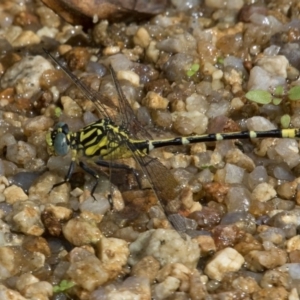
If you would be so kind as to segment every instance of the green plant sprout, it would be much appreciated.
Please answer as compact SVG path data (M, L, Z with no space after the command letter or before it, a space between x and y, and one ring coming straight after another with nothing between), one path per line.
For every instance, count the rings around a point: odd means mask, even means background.
M192 65L189 70L188 70L186 74L187 74L187 76L191 77L197 73L195 72L198 72L200 68L200 65L197 63L193 64Z
M53 292L56 293L64 292L69 289L73 287L76 284L72 281L68 280L62 280L58 285L54 286L53 287Z

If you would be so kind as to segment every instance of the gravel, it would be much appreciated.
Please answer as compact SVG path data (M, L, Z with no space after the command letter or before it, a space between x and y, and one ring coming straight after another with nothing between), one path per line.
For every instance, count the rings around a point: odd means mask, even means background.
M240 141L225 140L214 143L200 143L187 146L171 146L152 150L151 156L157 158L171 171L178 183L181 196L168 204L173 216L187 228L187 234L175 231L166 219L144 177L138 184L134 177L118 169L109 174L106 169L94 164L97 158L83 161L101 176L93 198L90 193L95 180L77 166L70 182L53 188L54 184L62 181L68 171L72 155L57 157L48 152L45 136L57 122L66 122L71 131L76 131L99 118L94 106L57 68L41 48L46 48L88 86L112 100L100 98L110 115L117 114L118 100L107 66L111 64L138 120L158 139L199 134L248 130L270 130L281 127L281 115L290 115L291 127L300 127L299 101L290 101L284 93L280 103L258 104L247 100L245 96L248 91L257 89L272 92L280 85L285 92L299 85L300 55L299 32L300 26L298 1L247 2L242 0L228 1L210 0L170 1L165 12L139 22L117 23L100 20L86 31L80 26L71 26L38 0L0 2L0 299L8 299L61 299L103 300L108 299L210 299L300 299L300 239L298 234L300 221L300 165L299 140L290 138L269 138ZM130 158L123 162L136 169L136 162Z

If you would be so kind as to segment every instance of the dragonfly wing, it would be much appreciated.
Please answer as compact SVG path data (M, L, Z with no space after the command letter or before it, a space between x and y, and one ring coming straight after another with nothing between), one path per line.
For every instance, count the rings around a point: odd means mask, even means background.
M156 195L166 214L168 219L175 229L180 232L186 232L186 225L183 217L178 214L179 206L180 206L178 201L171 201L176 199L179 195L179 185L170 170L165 167L158 159L147 156L140 156L136 155L136 160L147 177Z
M56 59L48 50L44 49L45 53L51 58L53 62L59 66L59 68L63 70L63 71L71 80L78 88L83 94L85 97L94 103L99 113L101 118L110 118L111 120L111 116L108 110L105 106L106 106L114 110L118 110L118 108L110 98L105 96L98 92L90 88L84 83L75 75Z
M115 72L111 65L109 65L109 67L113 81L119 97L120 113L122 117L122 122L124 127L128 129L134 138L139 139L152 139L151 135L137 119L133 110L128 100L125 96L118 80Z

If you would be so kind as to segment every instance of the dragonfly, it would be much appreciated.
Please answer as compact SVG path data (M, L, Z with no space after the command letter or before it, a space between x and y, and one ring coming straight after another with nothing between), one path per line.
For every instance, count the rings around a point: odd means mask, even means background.
M52 154L64 156L71 150L71 163L64 180L54 185L56 187L70 180L76 166L78 156L93 157L98 157L96 164L102 166L131 171L137 176L134 169L125 164L114 163L115 160L133 157L147 179L172 226L179 232L186 232L186 226L184 219L179 217L178 213L172 205L172 201L180 195L179 184L169 169L162 164L158 159L149 155L152 149L174 145L185 145L202 142L213 142L225 140L232 140L266 138L300 138L300 129L276 129L265 131L244 131L220 133L214 133L162 139L153 139L151 135L141 124L137 119L131 106L124 94L115 72L111 65L108 66L119 100L119 106L115 105L112 100L96 91L87 87L82 81L56 59L48 50L44 49L46 53L65 73L79 89L85 97L93 102L101 118L76 132L71 132L67 124L62 122L57 123L53 130L47 133L46 142ZM96 180L91 192L93 194L100 178L97 172L79 160L79 166L86 172L93 176ZM113 108L119 112L113 116L107 107Z

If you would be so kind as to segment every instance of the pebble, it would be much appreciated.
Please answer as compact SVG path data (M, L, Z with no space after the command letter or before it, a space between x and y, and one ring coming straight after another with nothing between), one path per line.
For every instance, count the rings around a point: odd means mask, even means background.
M259 226L257 230L260 231L262 230L263 231L259 233L259 236L263 242L270 242L274 244L275 245L282 245L285 241L285 235L283 230L278 228L268 227L266 225L266 229L263 224L262 226Z
M78 217L70 220L62 227L62 231L64 235L65 238L72 244L76 246L79 246L98 242L102 236L102 232L98 229L97 224L92 221L86 220L82 218Z
M155 41L151 41L149 44L148 48L146 49L146 53L145 53L147 58L151 61L155 63L158 60L160 51L158 50L156 46L156 42Z
M81 117L82 115L82 110L80 107L74 100L67 96L63 96L62 98L61 96L61 102L63 106L64 114L69 117Z
M190 9L198 6L200 2L199 0L192 0L186 3L187 2L183 2L180 0L172 0L171 2L173 6L175 6L178 10L182 11L186 11Z
M299 182L298 178L297 180L290 182L284 182L276 188L278 195L279 196L285 199L292 199L294 198L296 194L296 190L298 185L298 180Z
M123 266L126 265L130 253L128 247L127 242L121 239L113 238L108 238L102 237L95 247L97 247L96 256L100 259L104 266L107 271L108 271L110 279L113 279L118 276L121 271Z
M208 279L206 275L201 275L199 271L195 269L191 274L190 279L190 293L191 299L207 299L208 297L207 288L206 290L206 285L208 281Z
M179 288L180 284L180 280L174 277L170 276L169 276L162 282L157 284L154 289L153 293L154 298L157 299L162 300L160 299L165 299L172 296L177 289Z
M17 143L7 146L7 153L6 158L10 161L11 161L17 164L24 165L29 162L36 157L36 148L30 144L22 141L18 141Z
M112 299L118 300L116 299L141 300L150 300L152 295L148 279L143 277L135 276L128 277L121 283L115 283L109 284L96 290L92 293L90 298L91 300L108 299Z
M300 212L297 210L293 210L291 211L284 211L278 212L270 219L269 220L267 224L270 226L272 226L280 228L285 232L287 238L291 238L291 237L296 235L296 229L299 223L300 217Z
M151 39L151 38L146 28L144 27L140 27L135 34L133 38L133 43L134 41L135 45L142 46L140 47L145 48L149 46Z
M169 229L157 229L155 230L151 230L140 234L136 241L130 244L129 248L130 250L131 256L129 259L129 264L133 266L142 258L149 255L153 256L157 260L158 260L161 266L171 263L181 263L185 265L190 268L195 268L197 264L198 260L200 256L200 250L197 243L198 242L191 240L188 236L185 241L176 231Z
M270 200L275 197L276 197L277 194L276 191L273 186L267 183L261 183L257 185L252 192L251 197L253 199L261 202L265 202Z
M237 166L244 169L249 172L251 172L254 170L255 166L255 164L251 158L238 149L231 149L233 150L229 150L225 157L227 163L229 163Z
M117 76L118 80L125 80L129 81L132 85L137 87L138 86L140 85L140 79L139 75L132 71L128 70L121 70L117 72Z
M190 289L190 280L191 270L179 263L174 263L176 264L169 264L165 266L160 270L159 271L155 279L159 282L164 282L168 277L172 277L177 278L180 282L180 284L178 288L179 291L186 292Z
M284 162L286 162L290 168L293 168L299 164L300 158L298 146L298 144L296 140L288 139L281 139L283 140L278 140L274 149Z
M209 107L209 105L207 101L203 95L200 95L196 93L193 93L193 94L186 98L186 110L189 112L198 111L201 113L205 114L205 113Z
M45 281L41 281L39 282L33 283L24 288L23 293L22 293L25 297L30 299L34 298L38 299L45 300L49 299L53 294L53 288L51 284L49 282Z
M28 236L24 238L23 245L24 249L25 249L33 253L35 252L39 252L43 254L44 256L48 258L51 254L51 250L47 241L45 238L38 236L39 237L33 236Z
M240 254L234 249L230 247L221 250L216 253L211 260L207 264L204 270L204 273L212 279L217 280L222 280L226 273L231 272L235 272L239 270L242 266L244 263L244 259L242 255Z
M158 42L156 45L156 48L162 51L173 53L178 53L182 54L183 53L190 54L195 53L196 47L196 41L194 37L187 32L183 33L185 34L179 34L169 37L168 38Z
M287 290L291 290L291 289L293 285L292 279L289 274L287 270L283 270L285 269L279 267L273 270L270 270L266 271L262 278L260 282L261 287L263 288L276 287L281 286L287 289Z
M149 91L145 97L142 102L143 104L144 105L150 109L155 109L153 110L161 109L165 109L168 107L169 103L169 101L165 98L164 98L155 92Z
M145 256L132 267L131 274L133 276L143 277L148 278L150 283L152 283L155 279L160 268L160 265L157 259L156 259L152 256Z
M15 231L24 233L29 235L40 236L44 233L44 227L41 221L41 214L40 207L35 203L31 201L27 200L27 201L16 202L13 206L12 212L7 216L7 221L11 224Z
M14 247L0 247L0 279L3 280L15 275L19 272L20 265L18 265L19 252L18 251L14 251Z
M17 94L24 98L31 98L40 90L39 81L42 74L45 70L53 69L53 66L44 57L40 56L26 56L6 70L5 74L1 77L1 88L14 87Z
M272 130L276 129L276 128L272 122L265 118L260 116L256 116L254 117L248 118L246 122L247 128L248 130L259 131L265 131Z
M12 44L15 39L22 33L22 28L19 26L8 26L3 33L4 38L11 44Z
M29 31L22 31L11 43L13 47L22 47L37 44L39 44L41 41L40 37L37 35L32 31L28 30Z
M181 81L181 80L186 78L187 77L186 73L188 70L188 66L191 66L193 63L193 57L187 54L181 53L179 53L174 55L164 64L163 68L167 79L172 82Z
M254 250L249 252L245 257L246 267L250 270L254 272L260 272L266 269L272 269L276 267L284 265L287 261L287 255L286 251L278 248L274 248L274 249L259 251L261 250Z
M62 181L62 178L54 175L53 173L46 172L37 179L31 186L29 190L29 200L40 200L46 203L53 203L51 204L60 203L68 203L70 195L70 188L68 184L63 184L59 186L52 190L54 183Z
M11 204L13 204L19 201L23 201L28 200L28 196L24 193L23 189L15 185L13 185L8 187L4 190L4 194L6 202L6 203Z
M267 289L263 289L253 293L252 298L254 300L267 299L265 300L280 299L290 299L288 298L289 294L288 292L285 288L281 287L270 287Z
M181 111L183 112L176 112L172 113L173 126L174 130L178 132L179 134L184 136L191 135L194 133L197 134L202 134L206 131L208 123L208 118L203 114L197 111L187 112Z
M47 299L52 296L53 292L53 288L51 284L45 281L41 281L36 277L29 273L23 273L18 279L16 283L16 286L19 292L27 298Z
M226 2L219 0L205 0L205 5L212 8L225 9L225 8L230 9L234 9L238 10L242 8L244 4L245 3L241 0L236 0L228 2Z
M200 210L190 213L189 218L190 218L196 221L196 222L200 228L204 228L209 229L218 224L219 224L221 217L221 212L213 208L207 207L203 207Z
M197 241L201 252L201 256L206 256L211 255L211 254L216 252L217 249L214 241L212 237L208 235L199 235L195 237L194 240Z
M285 78L287 78L287 68L289 64L289 62L285 56L281 55L276 55L274 56L264 56L260 58L256 61L256 65L259 66L274 76L279 76Z
M38 116L36 117L30 118L24 122L24 133L29 136L37 132L38 131L45 131L49 129L51 127L53 127L54 123L52 119L48 117L42 116Z
M69 220L72 216L72 212L73 213L71 209L63 206L57 206L50 204L48 204L45 208L43 212L47 212L47 213L52 215L56 218L61 221L65 221Z
M251 195L249 191L245 188L241 186L233 186L229 188L229 189L225 199L225 203L227 207L227 211L230 213L231 212L241 212L248 211L251 203Z
M226 164L224 168L225 169L218 170L216 174L220 180L220 181L225 183L226 184L235 184L242 183L245 172L246 171L242 168L233 164L227 163Z
M0 285L0 298L3 300L28 300L28 299L24 297L18 292L14 290L8 288L4 285Z
M249 276L247 277L239 277L233 280L232 285L235 289L241 290L245 293L247 293L251 294L255 292L260 290L260 287L255 279Z
M105 266L101 262L94 254L82 248L75 247L72 251L69 252L70 262L71 264L67 271L67 274L71 280L72 280L78 285L86 290L91 292L108 281L110 277L110 273L106 270Z
M285 77L273 76L268 72L261 67L257 66L256 66L251 69L250 74L249 80L247 84L247 89L250 90L264 90L268 91L270 87L283 86L285 85Z
M127 71L131 69L133 65L132 61L131 61L123 54L120 53L113 55L109 57L109 58L111 65L115 71L117 73L119 72L117 71L125 70Z
M300 250L300 236L298 235L295 236L286 241L286 244L287 248L286 248L288 253L293 251Z
M266 170L264 166L256 166L253 171L249 174L248 179L248 183L250 190L252 190L260 183L262 183L267 182L268 178L268 175Z

